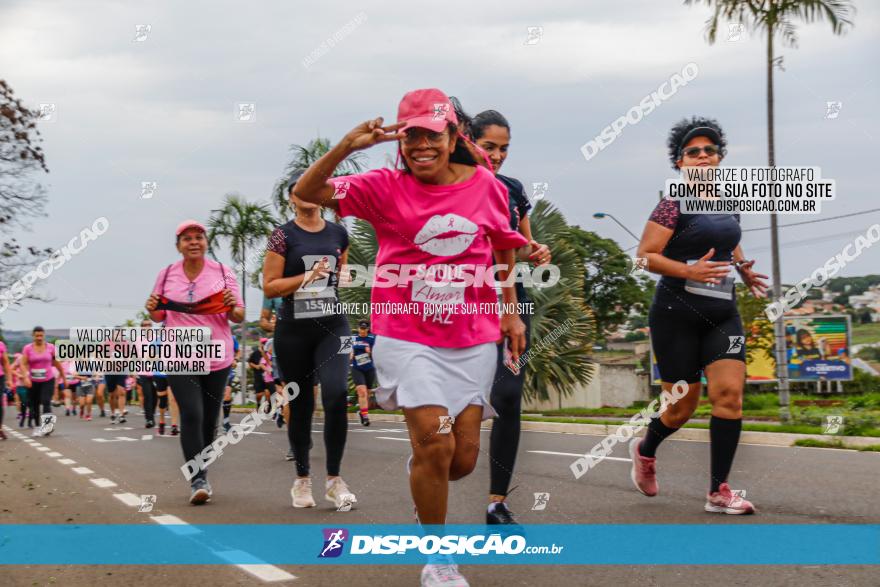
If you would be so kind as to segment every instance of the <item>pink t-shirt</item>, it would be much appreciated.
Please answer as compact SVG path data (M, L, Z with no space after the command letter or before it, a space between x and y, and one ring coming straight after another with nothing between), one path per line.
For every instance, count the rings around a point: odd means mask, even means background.
M55 348L53 344L46 342L44 351L38 353L35 349L33 343L29 343L23 348L22 353L27 358L30 371L30 378L32 382L41 382L53 379L54 373L53 361L55 357Z
M189 295L191 283L184 272L182 260L176 262L168 269L167 280L165 276L166 268L159 271L152 293L165 295L172 300L180 302L195 302L225 289L230 289L233 293L238 307L243 306L237 282L233 273L218 262L206 258L202 272L196 278L191 300ZM234 352L231 329L226 314L197 315L170 311L166 311L165 326L170 327L211 327L212 340L223 341L225 349L225 358L221 360L211 360L210 371L216 371L232 365Z
M21 369L21 353L16 353L13 360L11 360L11 367L12 383L13 387L17 387L22 385L21 376L20 377Z
M379 246L371 300L373 304L396 304L398 308L413 308L402 304L415 304L419 312L393 313L381 311L372 313L372 330L379 335L432 346L462 348L499 340L499 314L489 311L470 313L481 304L496 304L498 299L490 278L463 288L435 284L451 274L456 282L462 279L460 271L472 274L486 267L494 249L503 250L517 248L527 244L527 239L509 228L509 210L507 189L486 168L478 167L471 178L458 184L436 185L420 183L409 173L383 168L356 175L334 178L327 183L334 186L341 216L354 216L370 222L375 230ZM404 286L376 287L377 281L389 281L382 277L381 266L395 263L394 275L415 274ZM420 275L418 269L407 271L402 265L446 266L447 273L435 267ZM423 312L425 304L447 303L446 308L430 313ZM451 304L459 305L460 310L452 311Z
M265 356L261 359L261 363L266 369L262 372L263 376L264 382L270 382L274 381L274 377L272 369L271 361L267 360Z
M0 376L3 376L5 372L4 371L2 359L3 355L7 354L7 348L5 344L1 340L0 343ZM10 362L11 364L11 359Z
M67 385L76 385L80 381L76 375L75 365L73 361L63 361L61 364L64 370L65 376L65 381Z

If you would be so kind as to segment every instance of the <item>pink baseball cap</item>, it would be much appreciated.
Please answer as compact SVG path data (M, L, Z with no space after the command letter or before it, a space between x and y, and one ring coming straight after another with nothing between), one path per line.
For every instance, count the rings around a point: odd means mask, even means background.
M182 233L191 228L195 228L201 231L207 233L206 228L202 224L195 220L189 219L191 220L186 220L179 224L176 230L176 236L180 236Z
M437 88L416 90L406 93L399 103L397 121L406 123L400 130L401 132L411 127L425 128L435 132L442 132L449 123L459 124L453 107L447 95Z

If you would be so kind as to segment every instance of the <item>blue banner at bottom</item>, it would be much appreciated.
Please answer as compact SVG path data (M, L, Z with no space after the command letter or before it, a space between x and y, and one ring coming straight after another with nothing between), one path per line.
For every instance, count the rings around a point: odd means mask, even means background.
M510 527L475 525L422 526L416 525L151 525L0 525L0 564L9 565L93 565L175 565L278 564L282 565L391 564L420 564L448 555L461 564L600 565L880 565L880 524L837 525L833 524L776 525L756 524L690 525L624 524L602 525L529 525Z

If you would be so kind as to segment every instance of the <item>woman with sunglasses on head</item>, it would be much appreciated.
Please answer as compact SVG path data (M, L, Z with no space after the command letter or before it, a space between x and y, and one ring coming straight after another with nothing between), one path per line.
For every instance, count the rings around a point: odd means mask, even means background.
M754 260L747 260L740 245L741 233L738 214L684 214L678 200L664 199L656 206L647 223L638 250L638 257L647 258L647 269L661 275L649 314L652 344L660 372L663 391L670 391L674 382L685 380L688 385L687 394L650 422L644 439L634 438L629 446L632 462L631 478L637 489L646 496L656 496L659 490L656 478L656 451L661 442L686 423L698 405L701 393L701 373L708 381L708 397L712 405L710 424L710 485L704 510L708 512L730 514L752 514L756 509L737 492L731 491L728 481L742 426L742 402L746 373L743 324L737 308L733 277L728 275L732 265L755 297L765 297L767 276L752 271ZM694 117L680 121L671 131L667 143L672 168L718 166L726 153L726 139L718 123L711 119Z
M282 298L274 330L273 350L285 382L298 385L298 394L290 403L289 442L293 450L296 477L291 492L293 508L315 507L310 470L311 430L315 401L313 382L320 382L322 403L324 410L324 440L326 455L325 499L336 507L350 509L357 499L339 474L347 436L348 355L340 352L342 339L351 335L347 317L337 309L339 270L347 261L349 239L345 228L322 217L320 205L300 200L291 191L298 175L287 184L294 219L277 228L269 240L263 268L263 293L268 298ZM274 390L270 357L263 362L267 389Z
M421 524L446 524L449 483L473 472L479 451L481 421L495 415L488 398L495 372L497 341L508 336L515 359L523 350L525 327L517 314L494 311L498 300L491 279L468 280L464 272L485 270L494 250L496 262L508 268L497 273L503 283L514 263L514 252L528 241L509 227L508 196L489 170L477 165L458 130L458 120L448 97L437 88L408 92L399 104L396 124L384 126L382 117L360 124L306 171L293 190L302 200L335 208L341 216L354 216L372 223L379 246L376 264L380 268L372 287L372 328L376 335L373 356L379 381L376 397L384 409L403 409L413 450L409 470L410 487ZM337 166L353 153L387 141L397 141L403 169L377 169L361 174L330 179ZM449 558L432 556L422 572L422 585L468 585ZM502 289L505 307L516 302L514 286L505 284ZM400 267L397 279L383 279L382 270ZM457 310L463 305L480 310L469 315Z
M505 501L509 491L519 443L521 426L521 404L525 376L524 369L511 370L506 364L503 343L498 346L496 373L490 398L497 415L493 421L490 437L490 489L486 520L488 524L516 524L512 514ZM516 254L518 261L530 261L542 266L552 260L550 248L533 240L528 214L532 207L520 181L498 173L507 158L511 139L510 125L502 114L494 110L486 110L469 119L467 125L470 136L486 154L496 178L504 185L508 194L510 229L519 231L529 242L529 246L519 249ZM526 328L524 353L528 351L530 335L530 315L524 312L520 317ZM515 285L518 303L525 304L529 302L524 285L518 280Z
M244 310L235 276L223 265L205 257L208 246L205 227L196 221L188 220L178 226L176 232L176 246L183 259L161 270L145 306L153 322L164 322L166 327L207 327L211 329L211 341L223 341L225 350L223 359L212 359L208 375L167 375L168 381L173 390L179 407L181 424L181 442L185 462L189 462L214 440L226 382L234 355L230 322L239 323L244 319ZM207 479L207 469L196 472L191 482L190 504L202 505L212 497L212 489Z

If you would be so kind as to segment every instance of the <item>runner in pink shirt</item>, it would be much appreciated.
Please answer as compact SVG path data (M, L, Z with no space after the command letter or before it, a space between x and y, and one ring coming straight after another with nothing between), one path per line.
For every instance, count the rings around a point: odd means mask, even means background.
M7 348L4 342L0 341L0 440L6 440L5 432L2 430L4 411L4 404L7 397L7 390L14 390L12 375L12 371L8 355Z
M53 368L60 372L64 371L56 357L54 345L45 342L45 330L38 325L32 332L33 342L26 345L22 350L21 365L25 386L29 388L28 399L30 410L28 417L29 428L40 424L40 405L44 414L52 414L52 398L55 387L55 380ZM42 436L41 432L37 430L33 435ZM50 427L46 433L52 432Z
M21 364L22 360L22 355L20 352L15 354L10 369L13 383L13 387L18 400L19 413L18 417L19 421L19 428L23 428L26 420L28 411L27 388L25 385Z
M80 381L76 371L74 361L65 361L61 363L64 375L63 380L64 382L63 399L65 407L65 415L68 416L72 415L76 416L76 408L74 403L77 393Z
M241 323L244 318L244 309L235 275L221 264L205 257L208 245L205 227L196 221L188 220L180 224L176 230L177 248L183 258L159 272L151 294L145 305L153 322L164 322L167 327L210 327L212 341L222 341L225 346L224 358L211 361L209 375L167 375L179 407L181 422L181 441L185 462L189 462L214 440L225 385L234 355L230 322ZM212 489L207 480L207 471L203 468L192 477L190 503L197 505L205 503L212 496Z
M524 346L524 325L516 311L499 314L492 280L468 280L468 274L479 275L494 251L495 262L506 267L498 271L505 310L516 307L516 295L507 275L514 265L514 250L529 242L510 228L507 192L488 169L478 166L458 129L457 118L448 97L438 89L409 91L400 102L396 124L384 126L381 117L358 125L304 173L293 190L298 199L336 209L341 216L354 216L372 223L379 245L376 276L371 293L374 306L371 323L377 336L373 353L379 382L376 398L385 409L403 408L411 439L410 484L421 524L445 524L449 481L463 478L474 469L479 451L480 421L495 415L487 398L496 368L496 341L509 337L513 362L517 360ZM398 150L404 169L377 169L362 174L330 179L339 164L354 152L388 141L399 141ZM422 571L422 584L467 584L450 559L433 557ZM458 286L442 284L451 275Z

